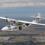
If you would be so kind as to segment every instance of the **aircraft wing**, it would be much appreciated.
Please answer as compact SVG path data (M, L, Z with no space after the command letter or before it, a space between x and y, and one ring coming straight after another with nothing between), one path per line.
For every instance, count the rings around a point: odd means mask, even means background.
M19 20L18 22L24 23L27 24L38 25L45 26L45 24L38 23L34 22L23 21Z
M12 19L4 17L0 17L0 19L7 21L14 22L12 21L17 21L17 20L10 18Z
M3 17L0 17L0 19L6 20L5 19L7 18Z
M39 25L45 26L45 24L38 23L34 22L25 21L21 20L9 19L11 18L0 17L0 19L6 20L7 19L13 21L15 21L19 23L28 24Z

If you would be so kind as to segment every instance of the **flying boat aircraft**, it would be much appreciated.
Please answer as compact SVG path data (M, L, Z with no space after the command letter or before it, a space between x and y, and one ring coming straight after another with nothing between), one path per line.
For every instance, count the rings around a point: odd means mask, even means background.
M21 30L28 27L32 25L38 25L45 26L45 24L38 23L40 20L41 22L41 17L40 13L38 13L35 18L32 22L28 21L18 20L14 19L10 18L12 19L4 17L0 17L0 19L4 20L9 23L13 22L13 25L7 25L0 30L5 31L16 31Z

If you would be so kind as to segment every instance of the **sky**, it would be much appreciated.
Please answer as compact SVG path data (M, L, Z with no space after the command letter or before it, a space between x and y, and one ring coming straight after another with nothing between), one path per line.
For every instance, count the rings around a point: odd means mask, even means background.
M0 0L0 16L4 16L15 17L23 17L34 16L38 13L42 14L40 15L44 17L45 17L45 0Z
M45 6L45 0L0 0L0 7L19 7L30 6Z

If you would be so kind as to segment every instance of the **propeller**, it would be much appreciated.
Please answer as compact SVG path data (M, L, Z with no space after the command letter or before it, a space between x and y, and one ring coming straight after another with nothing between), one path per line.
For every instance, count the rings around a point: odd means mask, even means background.
M8 16L4 16L7 18L8 18Z
M4 21L8 22L7 18L9 17L7 16L5 16L6 20Z

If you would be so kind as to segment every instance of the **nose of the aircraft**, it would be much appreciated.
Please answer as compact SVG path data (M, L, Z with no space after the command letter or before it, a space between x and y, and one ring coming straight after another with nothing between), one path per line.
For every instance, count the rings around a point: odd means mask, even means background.
M4 27L0 30L4 31L8 29L7 27Z
M0 29L3 31L6 29L4 28Z
M0 30L5 30L3 28Z

